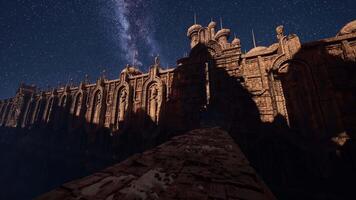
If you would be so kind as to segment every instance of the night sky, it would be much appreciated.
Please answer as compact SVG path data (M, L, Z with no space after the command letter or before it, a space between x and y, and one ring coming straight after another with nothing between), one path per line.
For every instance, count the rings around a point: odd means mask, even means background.
M275 33L275 27L281 24L285 25L285 33L296 33L300 38L302 42L310 41L334 36L343 25L356 18L356 0L350 0L267 0L263 1L241 0L191 0L187 1L171 0L53 0L1 0L0 8L0 98L6 98L14 95L20 83L34 84L43 89L65 84L71 79L77 85L88 74L91 82L95 81L105 69L106 77L112 79L118 77L121 70L128 63L135 63L141 70L146 71L149 65L153 63L153 57L159 53L162 66L174 66L177 59L189 52L189 41L186 35L187 28L193 24L194 13L196 13L198 23L206 26L212 17L217 23L222 16L224 27L229 28L241 39L242 50L249 50L252 46L251 32L253 28L258 45L269 45L276 42Z

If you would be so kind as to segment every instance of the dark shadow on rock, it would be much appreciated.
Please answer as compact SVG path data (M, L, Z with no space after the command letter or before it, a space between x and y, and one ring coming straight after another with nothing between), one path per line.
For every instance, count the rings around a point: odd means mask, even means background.
M352 187L356 172L355 163L355 124L354 120L356 116L355 108L356 96L355 82L356 78L356 65L354 61L350 61L329 55L325 52L321 53L320 58L325 66L318 66L311 69L302 69L299 61L290 63L288 74L282 78L289 113L291 120L289 126L286 118L278 114L271 123L261 121L259 112L250 92L245 89L243 77L230 76L224 68L219 68L210 56L209 49L202 44L198 44L192 50L190 63L196 63L202 73L207 62L209 66L210 84L210 99L205 101L198 100L194 102L196 108L202 108L200 114L200 124L204 126L219 126L227 130L240 146L249 160L279 199L348 199L353 196ZM351 137L343 146L339 146L332 142L332 138L336 137L345 131ZM309 59L303 49L294 56L293 60ZM202 82L198 90L205 91ZM325 92L324 96L316 96L323 92ZM318 119L318 115L324 117L324 119ZM194 80L206 80L203 78L198 79ZM193 111L190 115L196 115Z
M0 127L0 175L1 179L0 186L3 190L0 193L0 199L30 199L59 186L64 183L93 173L104 168L121 161L134 154L148 149L158 145L167 140L168 134L163 133L164 129L158 124L152 121L144 111L138 111L133 114L133 119L138 119L124 125L120 131L113 131L108 128L94 124L86 122L83 115L79 118L68 114L68 109L63 109L56 106L53 110L53 118L50 117L46 123L42 120L34 124L29 128L16 128ZM64 124L63 120L68 120L72 121Z

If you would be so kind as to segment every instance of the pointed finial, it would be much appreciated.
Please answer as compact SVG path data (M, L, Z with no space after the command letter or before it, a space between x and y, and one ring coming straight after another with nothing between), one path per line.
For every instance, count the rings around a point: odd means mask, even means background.
M159 54L157 54L157 56L155 58L155 65L158 66L160 65Z
M102 78L105 79L106 69L103 69L102 72Z
M252 36L254 47L256 47L256 44L255 37L253 29L252 30Z
M197 24L197 17L195 12L194 15L194 24Z
M222 17L220 17L220 28L223 29L223 26Z
M85 83L88 83L89 81L89 75L87 74L85 74Z
M71 78L69 74L68 77L66 85L69 85Z

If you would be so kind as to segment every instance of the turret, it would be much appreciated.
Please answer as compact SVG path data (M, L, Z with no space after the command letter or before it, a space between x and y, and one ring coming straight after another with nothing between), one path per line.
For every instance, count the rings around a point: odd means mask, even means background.
M228 43L228 39L230 35L230 29L227 29L223 28L217 32L215 36L215 40L224 48L226 48L226 47Z
M199 42L199 38L198 34L199 30L203 27L202 26L198 24L195 24L193 25L189 28L187 32L187 36L191 41L191 45L190 45L192 49L196 44L200 43Z
M240 47L240 39L235 36L232 42L231 43L232 46L235 47Z
M213 39L215 35L215 31L216 23L217 22L211 21L208 26L208 28L210 33L210 37L211 35L210 39Z

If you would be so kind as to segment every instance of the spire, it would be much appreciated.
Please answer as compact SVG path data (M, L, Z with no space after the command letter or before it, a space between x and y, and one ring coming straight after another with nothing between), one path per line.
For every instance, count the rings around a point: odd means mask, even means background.
M252 36L254 47L256 47L256 44L255 37L253 29L252 30Z
M195 12L194 15L194 24L197 24L197 17Z
M103 69L102 72L102 79L103 79L107 78L105 77L106 73L106 69Z
M135 52L132 56L132 66L134 66L135 62Z
M155 61L155 66L159 66L160 64L159 54L158 53L156 57L155 55L155 60L154 63Z
M136 63L135 62L138 57L138 52L139 51L135 50L132 55L132 66L135 66Z
M68 76L66 85L69 85L71 78L69 74Z
M220 28L223 29L222 17L220 17Z
M85 83L89 83L89 75L87 74L85 74Z

